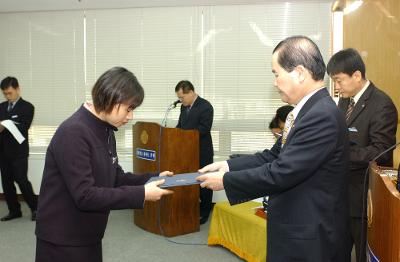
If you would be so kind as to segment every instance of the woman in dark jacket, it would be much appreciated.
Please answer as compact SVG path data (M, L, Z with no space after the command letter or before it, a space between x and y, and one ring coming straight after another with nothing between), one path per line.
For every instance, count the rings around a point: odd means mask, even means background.
M144 96L144 91L134 75L124 68L116 67L105 72L97 81L92 90L93 103L85 103L69 118L62 123L57 130L47 150L44 170L39 199L36 229L37 242L36 257L36 262L49 261L91 261L95 262L102 261L102 247L101 243L105 230L110 210L119 209L136 209L143 208L145 200L155 201L172 192L158 187L163 181L152 182L144 185L150 177L159 175L154 174L137 175L123 171L118 162L114 132L119 127L129 122L133 116L133 110L142 103ZM160 175L173 175L168 171L164 171Z

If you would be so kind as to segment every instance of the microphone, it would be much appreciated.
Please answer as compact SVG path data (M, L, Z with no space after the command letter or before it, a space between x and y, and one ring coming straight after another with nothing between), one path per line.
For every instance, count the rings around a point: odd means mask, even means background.
M399 163L397 178L397 182L396 187L399 192L400 192L400 165Z
M391 150L397 147L400 143L400 142L397 142L397 143L387 149L374 158L371 162L371 163L375 161L381 156ZM399 164L397 176L396 188L400 193L400 164Z
M174 103L173 101L173 107L175 108L177 105L178 104L182 102L178 99L178 101L177 99Z
M167 119L169 111L170 111L175 108L176 108L177 104L182 102L179 99L175 101L169 105L166 111L163 119L161 123L162 126L166 127L167 123Z
M383 155L397 147L400 143L400 142L396 143L380 153L371 160L365 172L363 182L363 186L362 205L362 212L361 217L363 217L366 212L367 207L366 205L367 199L366 201L367 195L367 183L368 173L371 167L372 163L373 163ZM363 218L361 222L361 227L360 238L362 239L366 237L366 232L364 232L365 221ZM399 190L399 185L397 182L396 188ZM360 254L362 250L362 249L361 245L360 248ZM399 171L398 175L398 177L400 173Z
M379 154L371 160L371 163L376 161L378 159L383 155L389 151L397 147L400 143L400 142L397 142L397 143L393 145Z

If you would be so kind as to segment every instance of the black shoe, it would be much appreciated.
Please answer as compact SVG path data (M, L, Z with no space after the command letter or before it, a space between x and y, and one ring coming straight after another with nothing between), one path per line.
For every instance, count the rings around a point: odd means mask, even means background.
M36 217L37 211L35 210L36 211L32 211L31 216L31 221L36 221Z
M205 224L208 220L208 216L204 216L200 217L200 225Z
M7 221L18 218L22 217L22 213L20 212L18 213L10 213L7 215L1 218L0 221Z

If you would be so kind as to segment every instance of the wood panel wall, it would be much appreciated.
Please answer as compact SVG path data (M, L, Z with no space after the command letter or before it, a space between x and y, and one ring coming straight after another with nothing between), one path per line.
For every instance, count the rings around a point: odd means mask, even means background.
M365 0L360 8L348 14L344 15L344 48L352 47L358 50L361 54L366 64L366 75L372 82L387 93L393 100L400 113L400 0ZM397 149L394 154L395 162L396 168L400 160L400 149ZM398 121L397 141L400 141L400 121ZM346 0L347 6L353 2L353 0Z

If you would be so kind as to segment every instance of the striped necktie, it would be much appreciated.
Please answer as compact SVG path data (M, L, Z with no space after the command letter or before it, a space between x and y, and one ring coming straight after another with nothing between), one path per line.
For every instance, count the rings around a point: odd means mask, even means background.
M191 109L190 106L186 108L186 111L185 116L187 120L189 118L189 114Z
M290 112L287 117L284 128L282 138L281 145L283 146L286 142L288 134L290 130L293 126L294 122L294 117L293 112Z
M348 122L353 111L354 110L355 102L353 97L350 97L350 101L346 112L345 119L346 117L346 122Z
M11 102L8 103L7 112L10 112L13 108L13 103Z

